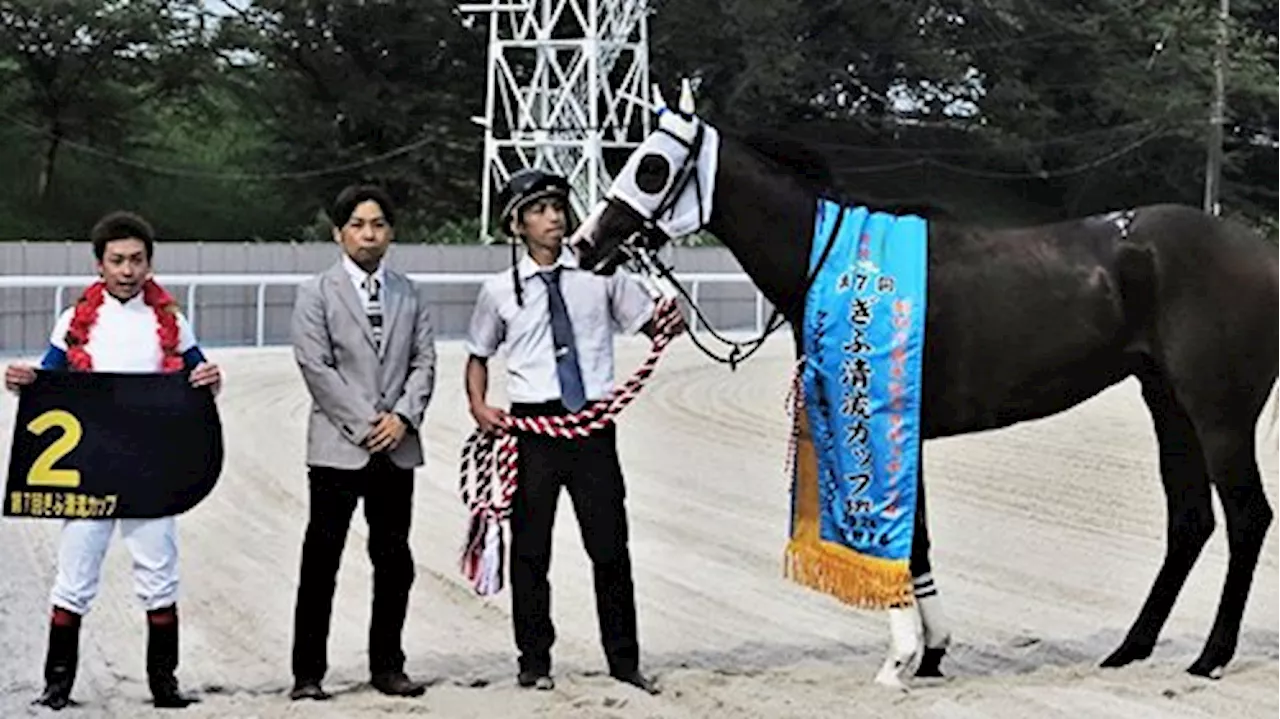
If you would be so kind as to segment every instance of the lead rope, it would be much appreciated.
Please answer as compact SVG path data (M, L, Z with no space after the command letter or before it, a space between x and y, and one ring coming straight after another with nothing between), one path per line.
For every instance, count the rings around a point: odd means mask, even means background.
M495 432L484 432L478 427L466 438L461 451L459 494L469 513L468 528L460 562L460 569L478 595L490 596L502 590L506 538L502 524L511 516L511 503L517 486L518 432L563 438L582 438L610 425L615 417L634 400L651 377L659 359L674 337L673 326L680 315L672 299L660 304L655 316L659 317L658 327L648 357L610 399L598 401L575 414L563 416L507 417L504 425Z
M791 478L795 476L798 469L795 465L798 449L800 413L804 410L803 369L806 360L802 356L796 363L793 370L791 383L785 402L786 408L791 425L789 435L784 476Z

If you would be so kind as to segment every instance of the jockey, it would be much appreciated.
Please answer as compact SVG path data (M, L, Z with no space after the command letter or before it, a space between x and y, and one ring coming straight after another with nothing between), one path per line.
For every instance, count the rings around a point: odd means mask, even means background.
M574 253L564 246L569 186L565 179L533 168L515 172L500 196L502 230L525 244L526 254L508 271L497 272L482 285L471 320L467 344L466 384L472 417L488 433L507 425L507 412L487 403L488 361L504 342L508 348L506 387L514 417L559 416L577 413L593 402L609 398L613 390L613 329L657 335L656 303L634 277L620 272L606 278L578 268ZM556 636L550 614L550 589L547 577L551 556L553 523L561 486L569 493L593 569L596 604L603 647L611 677L656 694L657 686L641 673L623 477L618 458L615 424L586 436L570 439L518 433L517 486L512 500L510 565L515 641L519 652L517 685L545 690L553 689L550 650Z
M126 373L152 373L190 370L190 384L217 392L221 384L221 369L205 360L191 327L165 291L150 278L154 239L152 229L142 217L118 211L101 219L90 234L100 280L89 287L74 306L64 311L56 322L40 369ZM133 558L135 590L146 611L148 631L146 662L150 690L156 707L182 708L197 700L181 694L175 675L179 657L177 536L174 516L147 519L66 519L62 526L55 581L51 593L52 606L45 669L45 689L36 702L57 710L68 706L77 668L80 626L98 590L102 562L116 526ZM12 364L5 372L5 386L14 393L37 379L34 367Z

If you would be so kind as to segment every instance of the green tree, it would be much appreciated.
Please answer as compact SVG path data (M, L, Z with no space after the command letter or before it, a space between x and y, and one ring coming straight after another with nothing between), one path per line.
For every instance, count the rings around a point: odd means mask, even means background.
M424 222L437 224L473 211L477 203L482 131L469 120L483 109L485 44L482 35L465 27L453 1L425 0L418 2L361 2L357 0L262 0L236 11L222 32L226 42L244 47L252 56L257 75L250 92L270 111L264 122L275 140L274 158L281 169L298 171L328 167L335 169L296 185L291 211L301 219L305 208L325 207L341 186L359 178L380 183Z
M164 60L174 55L171 49L181 47L192 27L182 19L191 4L174 0L135 0L127 3L98 0L48 0L41 2L0 0L0 55L10 60L0 65L0 84L16 88L7 100L8 112L38 128L42 136L34 195L42 200L49 196L63 142L83 142L102 148L123 148L139 123L137 108L174 87L178 74L166 74Z
M925 4L820 0L663 0L652 23L654 77L668 84L685 73L701 78L703 106L721 125L783 129L818 146L835 166L845 189L868 199L928 203L974 219L1019 222L1054 219L1144 202L1177 201L1198 205L1203 184L1217 5L1201 0L1132 3L1125 0L933 0ZM1229 210L1255 216L1275 216L1276 2L1264 0L1235 0L1229 52L1224 201Z

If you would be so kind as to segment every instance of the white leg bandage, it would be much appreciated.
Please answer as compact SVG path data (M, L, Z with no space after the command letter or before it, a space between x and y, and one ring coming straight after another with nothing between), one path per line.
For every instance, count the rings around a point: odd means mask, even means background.
M919 614L915 606L888 610L889 621L891 633L891 645L890 652L875 679L876 683L895 688L906 689L904 678L912 669L921 652Z

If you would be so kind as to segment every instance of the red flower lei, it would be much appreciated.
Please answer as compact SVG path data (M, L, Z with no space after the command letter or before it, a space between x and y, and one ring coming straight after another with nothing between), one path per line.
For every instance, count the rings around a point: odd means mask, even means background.
M91 329L96 323L98 312L106 297L105 285L101 280L88 287L77 301L70 325L65 337L68 348L67 355L70 368L79 371L92 371L92 358L86 349ZM161 372L175 372L183 369L183 359L178 351L179 333L176 302L169 293L149 278L144 284L142 290L144 302L155 311L158 327L157 333L163 356L161 366Z

